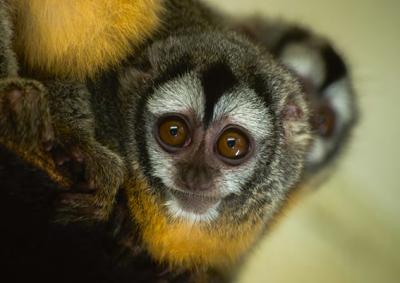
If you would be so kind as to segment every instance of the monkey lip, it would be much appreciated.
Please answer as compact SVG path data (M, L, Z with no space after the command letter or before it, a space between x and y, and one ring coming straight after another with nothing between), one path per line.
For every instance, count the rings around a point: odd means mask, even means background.
M207 212L210 208L216 207L221 200L221 196L218 194L197 194L189 192L186 192L178 190L171 190L171 193L177 201L181 209L185 211L190 212L197 214L203 214Z

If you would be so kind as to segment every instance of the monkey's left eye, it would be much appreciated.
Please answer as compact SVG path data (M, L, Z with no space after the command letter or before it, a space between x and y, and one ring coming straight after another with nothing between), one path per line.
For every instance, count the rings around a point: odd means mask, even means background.
M330 138L333 135L336 123L336 119L335 114L331 106L326 104L327 105L321 105L318 109L314 115L312 122L313 129L321 136L326 138Z
M248 136L245 132L238 128L234 127L226 128L219 137L216 144L216 150L219 155L222 159L224 161L232 165L237 165L243 162L245 158L249 155L250 151L250 146L251 142Z
M169 116L161 118L158 124L158 130L156 134L156 137L162 147L168 151L176 151L190 144L190 131L188 126L185 120L178 116Z

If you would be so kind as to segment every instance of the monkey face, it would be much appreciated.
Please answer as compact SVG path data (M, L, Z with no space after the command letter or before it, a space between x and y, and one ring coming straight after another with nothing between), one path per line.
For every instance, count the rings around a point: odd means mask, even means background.
M272 213L298 179L302 168L304 153L308 144L309 136L306 107L299 84L287 71L270 58L261 55L255 47L238 37L211 33L201 35L172 38L154 45L145 55L148 59L146 72L151 78L148 83L132 86L132 76L137 76L137 70L126 73L122 80L122 92L131 93L136 92L131 119L136 122L132 135L139 159L139 165L151 184L152 191L157 193L169 216L193 222L211 222L224 215L234 219L245 218L249 212ZM144 90L134 91L138 87Z
M199 219L211 220L218 215L217 209L222 200L232 194L240 194L241 190L253 175L259 158L267 146L273 144L273 132L272 117L268 112L262 99L249 87L239 85L227 84L227 80L233 79L233 75L225 65L216 65L202 73L190 72L174 79L156 88L147 105L148 112L146 124L148 128L146 140L150 163L153 170L153 176L157 177L166 187L167 200L166 204L173 215ZM207 86L208 82L215 85L215 81L204 81L204 77L210 76L208 72L212 72L216 79L226 82L221 87L218 101L207 110L207 91L215 91L218 86Z
M333 159L337 158L338 154L348 140L351 131L357 119L357 113L355 97L349 72L345 63L342 58L326 39L314 36L307 31L302 29L297 29L295 34L286 36L281 44L282 48L277 54L285 65L289 67L300 79L304 89L310 108L313 109L311 116L311 125L314 136L314 140L307 157L306 166L308 171L314 175L321 169L325 168Z

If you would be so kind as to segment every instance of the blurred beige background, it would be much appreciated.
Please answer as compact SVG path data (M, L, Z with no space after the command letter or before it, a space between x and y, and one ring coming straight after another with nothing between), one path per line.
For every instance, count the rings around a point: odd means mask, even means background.
M365 283L374 282L393 283L400 282L400 164L400 92L400 1L392 0L339 0L331 1L309 0L207 0L214 5L230 13L242 15L256 12L271 16L277 16L308 25L318 32L331 38L346 56L352 67L354 81L361 106L362 116L351 145L344 159L340 162L336 172L329 182L290 211L274 232L258 246L240 276L239 283L262 282L282 283L287 282L306 283L355 282Z

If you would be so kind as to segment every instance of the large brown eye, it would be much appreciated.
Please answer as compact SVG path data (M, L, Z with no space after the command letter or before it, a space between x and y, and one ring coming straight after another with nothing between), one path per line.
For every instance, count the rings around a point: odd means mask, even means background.
M168 150L173 151L188 145L190 141L190 134L189 129L186 122L181 118L177 116L172 116L161 119L158 125L158 138L161 144L164 148Z
M327 138L331 137L334 131L336 120L335 114L331 107L328 105L323 105L319 107L319 108L316 112L313 121L313 127L316 132L321 136Z
M249 152L250 148L250 144L249 140L247 136L244 132L239 129L235 128L229 128L223 132L218 139L216 146L218 154L226 160L238 161L245 157Z

